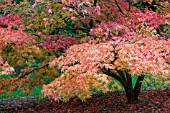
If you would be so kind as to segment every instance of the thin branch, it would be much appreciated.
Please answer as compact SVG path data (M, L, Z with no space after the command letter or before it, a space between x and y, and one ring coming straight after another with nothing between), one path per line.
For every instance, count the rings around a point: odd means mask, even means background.
M45 65L41 67L37 68L36 67L33 71L32 69L31 71L24 74L19 77L15 80L13 82L19 81L19 80L23 78L27 75L39 69L45 68L46 67L50 65L48 64ZM2 87L7 87L11 85L11 84L6 85L6 84Z
M128 11L132 10L131 9L131 6L132 0L128 0L129 8L128 6Z
M48 62L47 64L41 67L37 68L34 69L29 72L26 73L20 76L18 79L24 78L27 74L28 75L33 72L39 69L45 68L45 67L49 66Z
M117 1L118 0L115 0L115 2L120 12L124 15L126 14L122 11L122 10Z

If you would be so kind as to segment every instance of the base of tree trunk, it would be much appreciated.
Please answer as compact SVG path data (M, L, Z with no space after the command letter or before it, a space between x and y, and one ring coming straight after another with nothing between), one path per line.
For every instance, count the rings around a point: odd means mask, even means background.
M138 99L134 98L130 98L132 99L127 99L127 103L129 104L133 104L138 102Z

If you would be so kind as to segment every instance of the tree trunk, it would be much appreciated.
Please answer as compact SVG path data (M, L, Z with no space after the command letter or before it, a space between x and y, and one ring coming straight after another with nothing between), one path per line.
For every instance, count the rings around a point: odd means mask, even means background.
M125 90L126 94L126 96L128 103L133 103L138 101L138 97L141 89L142 82L144 78L144 75L142 75L138 76L138 78L136 82L135 86L133 89L132 82L132 78L130 74L126 72L119 70L116 71L119 73L115 73L113 72L109 69L103 68L102 71L104 74L108 74L107 75L112 77L119 81L123 86Z
M126 96L128 103L138 102L137 101L139 100L137 99L138 97L136 99L133 91L133 89L129 88L124 90L126 91Z
M138 97L141 89L142 82L144 78L144 75L140 75L142 76L139 76L137 80L134 88L132 87L131 76L130 78L131 80L129 80L127 82L127 86L124 87L126 92L126 96L128 103L133 103L138 101Z

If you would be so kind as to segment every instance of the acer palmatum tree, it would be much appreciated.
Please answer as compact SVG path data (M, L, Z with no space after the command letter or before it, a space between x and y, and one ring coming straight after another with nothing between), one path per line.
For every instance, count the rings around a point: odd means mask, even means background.
M92 93L91 89L96 89L101 91L106 92L114 89L109 89L108 86L112 77L116 79L121 83L125 90L128 103L132 103L138 100L138 96L140 92L143 79L146 74L152 76L160 76L163 78L168 78L170 71L170 40L168 39L166 40L160 37L156 30L159 26L165 22L164 16L155 13L147 10L143 12L136 8L132 6L130 11L128 11L128 4L121 0L117 2L117 6L114 1L108 2L99 2L96 8L97 8L98 13L93 14L91 10L85 10L86 12L88 11L88 15L83 15L86 17L85 20L89 17L103 22L97 24L96 26L90 30L91 38L92 40L87 43L76 45L71 46L62 57L57 58L50 62L50 66L58 66L63 73L60 77L55 79L54 81L47 85L44 85L42 92L47 96L54 98L55 100L59 100L68 101L71 97L76 96L83 100L91 97ZM132 87L132 76L138 75L135 87ZM115 83L112 87L117 86L119 89L119 84ZM116 12L111 12L111 8L116 10ZM82 7L79 9L84 13L84 8L83 10ZM107 5L108 7L102 6L102 3ZM68 5L67 1L64 5ZM79 6L84 6L81 3Z
M126 96L129 103L137 101L141 86L143 80L145 75L169 77L170 71L170 49L169 51L170 44L170 40L164 40L159 38L151 37L145 38L132 43L125 39L120 37L115 41L107 41L103 43L93 44L95 43L86 43L78 45L74 45L69 48L66 52L64 56L57 58L50 62L50 66L54 66L58 65L63 73L61 77L57 78L49 84L44 86L43 91L44 94L53 98L57 100L61 100L66 101L73 96L77 96L83 100L91 97L92 93L90 90L94 88L98 89L104 92L109 91L108 86L110 82L111 77L117 79L123 86L126 92ZM132 86L132 76L138 75L138 80L137 78L136 84L134 88ZM114 86L116 86L119 84L115 83Z

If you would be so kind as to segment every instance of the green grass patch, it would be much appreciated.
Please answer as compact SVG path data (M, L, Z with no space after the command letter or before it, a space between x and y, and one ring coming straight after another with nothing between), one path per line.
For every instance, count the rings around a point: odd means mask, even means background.
M11 73L4 75L5 74L1 75L0 74L0 78L8 79L8 78L12 77L13 73Z
M14 98L22 97L27 96L40 96L43 94L41 92L42 88L39 88L35 86L31 92L30 94L29 94L22 92L22 90L17 89L11 93L10 94L7 92L0 94L0 99Z

